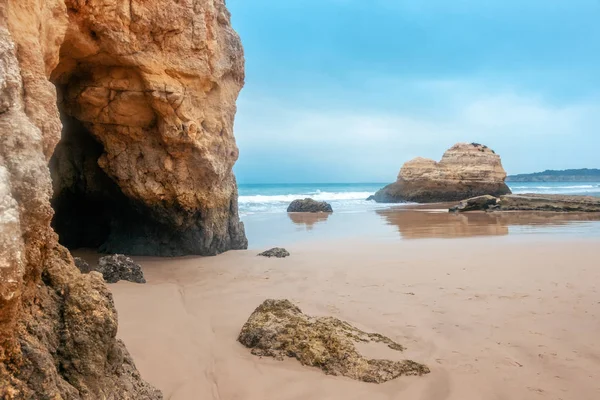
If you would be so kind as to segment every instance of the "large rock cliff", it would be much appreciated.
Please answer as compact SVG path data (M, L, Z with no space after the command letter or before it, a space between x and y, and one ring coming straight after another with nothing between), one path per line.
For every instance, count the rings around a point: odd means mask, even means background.
M378 202L385 203L411 202L424 203L455 201L487 194L495 196L511 193L505 182L506 174L502 166L500 158L496 153L486 146L475 143L459 143L446 151L440 162L419 157L404 164L395 183L389 185L377 192L372 199Z
M239 39L229 25L229 15L222 0L146 1L103 0L0 0L0 399L160 399L160 393L142 380L122 342L116 339L117 317L112 298L99 273L79 274L68 251L60 245L50 223L56 227L63 243L76 246L100 246L108 250L144 254L210 254L247 245L237 213L236 187L231 168L238 155L232 132L236 97L243 83L243 57Z
M240 39L230 26L230 16L222 0L149 1L99 0L65 0L69 22L58 65L50 76L59 89L59 103L65 128L51 163L54 185L53 204L57 212L53 224L62 242L69 247L97 247L106 252L168 256L189 254L212 255L228 250L248 247L243 227L238 218L236 184L232 168L239 154L232 134L237 96L244 83L244 58Z

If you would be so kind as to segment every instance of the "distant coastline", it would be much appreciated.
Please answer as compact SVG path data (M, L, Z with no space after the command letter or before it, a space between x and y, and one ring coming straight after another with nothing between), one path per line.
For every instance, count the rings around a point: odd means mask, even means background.
M526 174L520 174L508 176L506 180L508 182L600 182L600 169L586 169L552 170L548 170L541 172Z

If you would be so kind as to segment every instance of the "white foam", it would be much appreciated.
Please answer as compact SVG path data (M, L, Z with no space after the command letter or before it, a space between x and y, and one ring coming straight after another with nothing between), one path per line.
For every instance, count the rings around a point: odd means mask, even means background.
M290 202L297 199L311 198L318 201L354 200L365 200L374 193L370 192L322 192L318 190L316 192L310 193L293 194L273 195L261 195L239 196L238 200L240 204L260 204Z

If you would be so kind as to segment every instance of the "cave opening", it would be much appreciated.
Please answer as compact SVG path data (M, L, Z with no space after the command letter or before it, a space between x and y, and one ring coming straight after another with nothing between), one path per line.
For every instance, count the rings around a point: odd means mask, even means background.
M56 147L49 164L53 185L53 195L51 203L55 212L52 222L52 226L59 236L59 242L69 249L92 248L102 251L111 233L122 220L126 219L131 207L129 201L116 184L99 165L98 161L104 152L103 146L85 126L82 122L66 113L59 102L59 108L63 125L61 140Z

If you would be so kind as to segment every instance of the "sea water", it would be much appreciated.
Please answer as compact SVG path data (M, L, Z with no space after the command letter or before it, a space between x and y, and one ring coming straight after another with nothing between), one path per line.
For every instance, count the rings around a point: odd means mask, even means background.
M285 212L290 202L296 199L310 198L331 203L336 212L356 212L390 207L387 205L365 200L384 186L384 183L324 183L319 184L239 184L239 209L242 216L260 213L272 213ZM600 182L595 183L561 182L513 182L508 185L514 193L566 194L571 195L587 195L600 197Z

